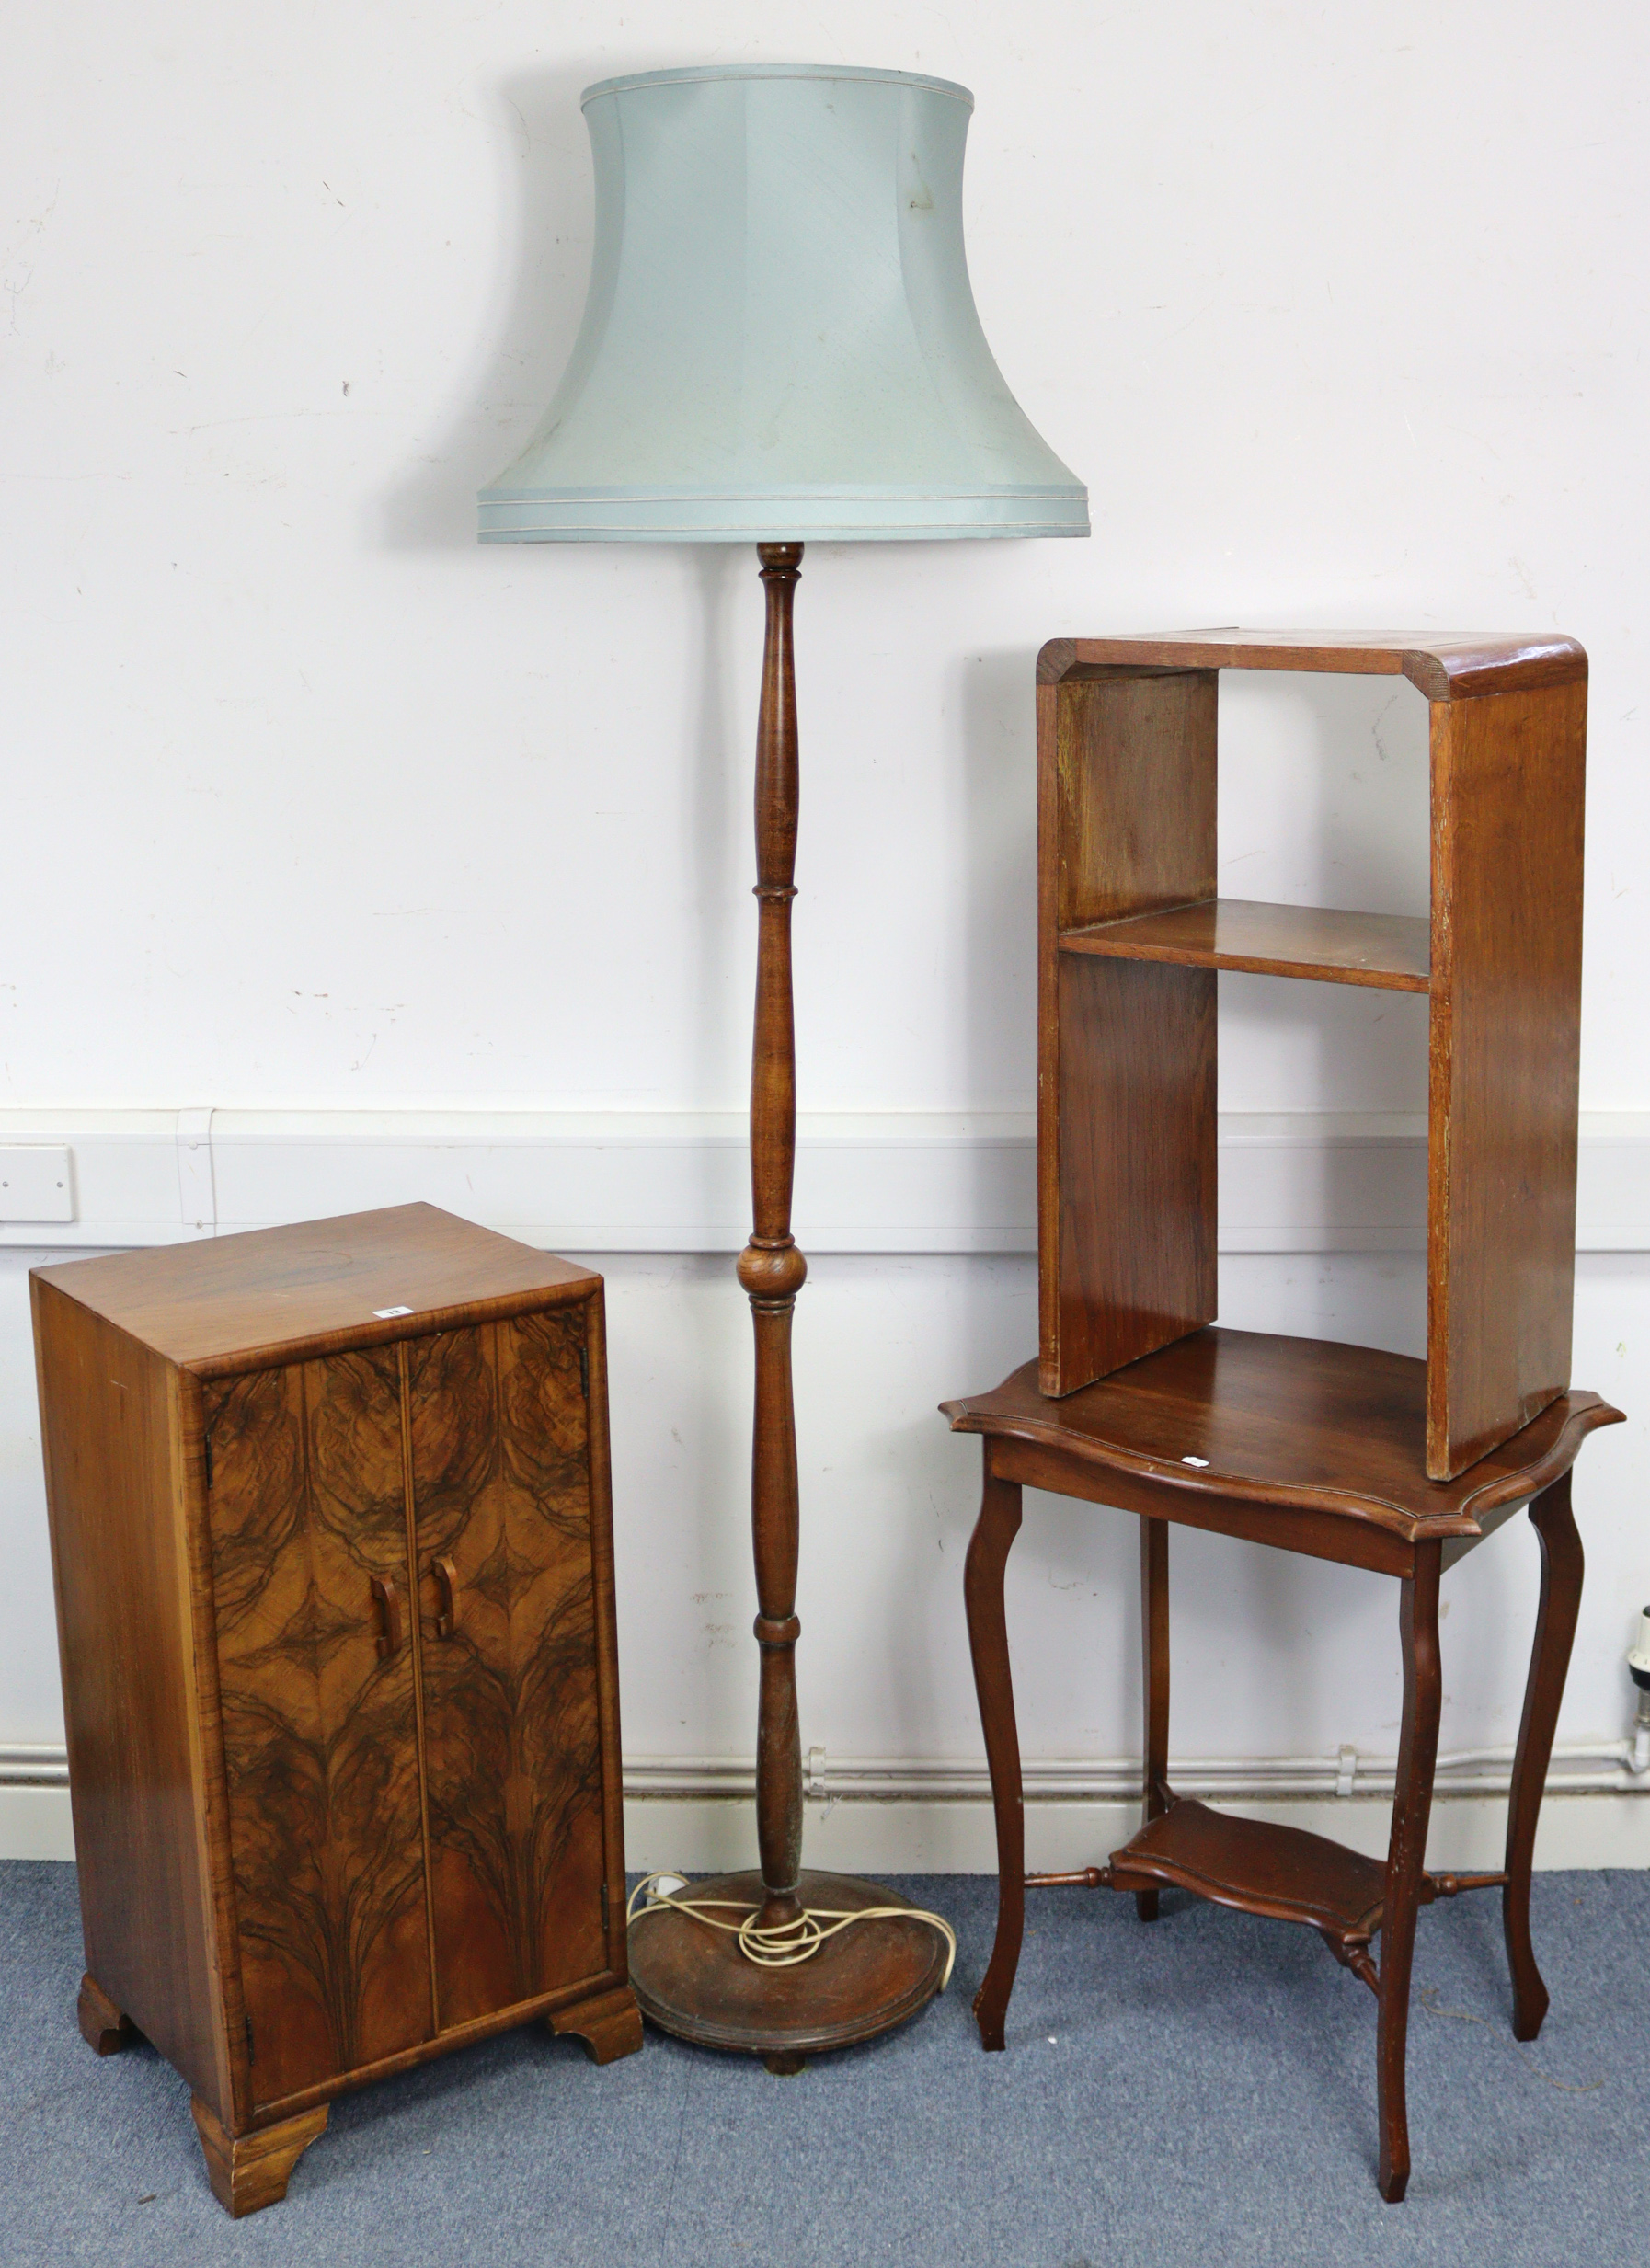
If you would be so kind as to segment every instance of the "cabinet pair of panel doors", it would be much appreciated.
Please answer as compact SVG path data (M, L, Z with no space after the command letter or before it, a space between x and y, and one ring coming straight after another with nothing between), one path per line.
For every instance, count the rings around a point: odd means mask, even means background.
M350 2085L539 2012L609 2054L640 2040L626 1979L601 1279L424 1206L37 1272L37 1317L88 1975L107 2033L126 2021L152 2036L191 2081L208 2159Z

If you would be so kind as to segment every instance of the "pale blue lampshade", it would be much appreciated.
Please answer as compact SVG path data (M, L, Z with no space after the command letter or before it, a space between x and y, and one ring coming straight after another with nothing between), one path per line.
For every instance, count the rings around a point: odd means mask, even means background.
M549 411L514 465L479 496L481 540L788 541L1087 534L1087 490L1045 444L1011 395L987 345L972 299L962 237L961 183L971 94L953 83L900 73L825 67L747 66L661 72L602 82L582 97L595 166L595 226L590 293L573 354Z

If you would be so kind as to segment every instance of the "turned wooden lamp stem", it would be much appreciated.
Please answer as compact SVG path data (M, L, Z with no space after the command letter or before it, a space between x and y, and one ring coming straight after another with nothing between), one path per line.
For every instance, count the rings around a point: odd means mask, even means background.
M795 1153L796 1089L790 931L798 810L799 773L792 633L793 602L803 544L764 544L758 546L766 597L766 626L758 734L755 798L759 929L750 1123L753 1230L736 1271L751 1306L755 1347L755 1398L752 1453L752 1535L759 1610L753 1626L762 1658L756 1769L758 1839L765 1898L761 1924L774 1927L797 1917L802 1834L802 1778L794 1650L801 1628L795 1612L800 1507L791 1365L791 1315L808 1268L790 1229Z
M773 2074L796 2074L813 2055L873 2038L916 2015L949 1974L945 1940L895 1892L853 1878L802 1869L803 1795L796 1669L799 1495L791 1361L792 1313L808 1268L790 1231L796 1121L791 942L799 773L792 636L793 601L804 544L763 542L757 544L767 609L754 791L759 929L750 1125L753 1227L736 1270L752 1310L755 1362L751 1513L761 1671L756 1756L756 1809L760 1865L696 1883L696 1896L746 1912L800 1959L765 1964L728 1930L709 1930L692 1911L665 1904L638 1915L630 1938L629 1970L642 2010L663 2029L708 2046L760 2056ZM865 1926L806 1945L786 1937L809 1907L862 1915Z

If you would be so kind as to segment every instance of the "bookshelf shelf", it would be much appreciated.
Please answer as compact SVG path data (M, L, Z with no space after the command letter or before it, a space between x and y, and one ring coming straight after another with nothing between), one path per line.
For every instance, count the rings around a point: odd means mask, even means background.
M1427 919L1236 899L1213 899L1065 931L1059 939L1060 951L1425 993L1430 990L1430 925Z

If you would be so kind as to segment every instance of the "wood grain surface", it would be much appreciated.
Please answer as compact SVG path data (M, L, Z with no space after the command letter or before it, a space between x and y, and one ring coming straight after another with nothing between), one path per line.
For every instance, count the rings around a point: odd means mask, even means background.
M1563 1392L1569 1383L1574 1290L1587 695L1586 682L1434 708L1432 732L1434 802L1428 1165L1428 1470L1439 1478L1463 1470Z
M1132 1840L1112 1855L1113 1888L1138 1890L1151 1884L1187 1888L1213 1903L1368 1941L1380 1928L1386 1872L1381 1862L1358 1853L1333 1840L1290 1827L1217 1812L1193 1799L1180 1798L1145 1824Z
M1410 2166L1406 2105L1406 2041L1415 1931L1425 1876L1425 1858L1438 1739L1442 1696L1442 1672L1438 1637L1439 1544L1418 1542L1414 1571L1400 1586L1400 1623L1404 1699L1383 1898L1377 2042L1378 2118L1381 2131L1377 2184L1387 2202L1399 2202L1405 2193Z
M1549 1993L1535 1961L1530 1924L1530 1883L1539 1816L1578 1615L1584 1575L1584 1553L1572 1506L1572 1475L1567 1472L1530 1503L1529 1516L1541 1545L1541 1575L1537 1621L1516 1752L1507 1831L1503 1903L1504 1936L1514 1988L1514 2035L1522 2042L1538 2037L1549 2006Z
M1562 1396L1526 1428L1448 1483L1431 1482L1425 1464L1426 1364L1413 1357L1332 1342L1211 1327L1193 1334L1071 1396L1053 1399L1038 1392L1036 1364L1024 1365L993 1392L941 1405L956 1428L1042 1447L1072 1465L1108 1469L1187 1500L1186 1517L1196 1525L1196 1498L1244 1498L1280 1511L1297 1507L1380 1528L1404 1540L1475 1534L1483 1513L1536 1494L1571 1462L1587 1432L1622 1418L1596 1394L1579 1391Z
M983 2045L1000 2049L1021 1938L1026 1887L1022 1786L1003 1608L1003 1566L1028 1485L1140 1516L1143 1825L1108 1865L1029 1879L1132 1890L1147 1920L1166 1884L1243 1910L1309 1924L1378 1997L1379 2189L1395 2203L1409 2180L1405 2041L1417 1907L1436 1896L1501 1884L1518 2036L1532 2037L1547 2004L1529 1937L1529 1878L1537 1817L1579 1598L1582 1556L1569 1506L1569 1469L1587 1432L1621 1417L1595 1395L1567 1391L1572 1289L1586 656L1571 639L1438 639L1217 631L1154 640L1059 640L1039 656L1039 1354L993 1392L943 1405L957 1428L982 1434L985 1492L964 1585L1000 1849L999 1931L976 2010ZM1428 1358L1205 1326L1214 1312L1214 983L1220 968L1430 994ZM1397 1576L1405 1700L1385 1868L1323 1838L1175 1800L1168 1782L1168 1522L1196 1526ZM1432 705L1433 888L1430 922L1215 899L1213 670L1222 667L1404 673ZM1506 1871L1498 1876L1428 1877L1423 1866L1442 1701L1438 1594L1441 1569L1529 1499L1544 1552L1542 1597L1514 1779Z
M252 1368L267 1349L285 1359L332 1351L334 1346L389 1343L418 1331L544 1304L546 1294L590 1292L601 1280L589 1271L422 1203L53 1266L35 1273L166 1357L204 1376ZM380 1315L376 1311L407 1308L414 1314Z
M1004 1584L1005 1564L1023 1520L1023 1490L993 1476L988 1454L981 1506L966 1555L964 1589L972 1665L991 1778L1000 1876L999 1909L991 1955L972 2006L984 2048L1000 2052L1004 2046L1004 2018L1018 1964L1024 1932L1025 1835L1023 1781L1006 1627Z
M1002 2049L1029 1886L1083 1884L1134 1893L1142 1919L1154 1919L1161 1887L1173 1884L1218 1904L1315 1928L1337 1960L1377 1994L1378 2187L1390 2203L1404 2197L1410 2170L1405 2051L1417 1909L1466 1890L1501 1886L1517 2037L1533 2038L1548 2005L1529 1935L1530 1873L1541 1795L1580 1596L1583 1557L1570 1506L1570 1466L1587 1431L1620 1416L1590 1394L1571 1392L1452 1483L1428 1483L1424 1459L1425 1364L1341 1346L1206 1329L1068 1398L1041 1396L1029 1362L993 1394L944 1406L957 1426L982 1434L985 1490L965 1570L965 1599L999 1843L997 1940L974 2007L983 2047ZM1386 1866L1331 1841L1280 1824L1245 1819L1174 1797L1166 1777L1169 1698L1167 1523L1193 1524L1397 1575L1404 1705ZM1022 1788L1003 1582L1027 1484L1140 1514L1144 1824L1106 1865L1026 1875ZM1427 1875L1424 1862L1443 1697L1438 1587L1448 1541L1496 1524L1502 1506L1528 1498L1543 1554L1542 1591L1513 1779L1505 1871L1497 1874Z
M751 1310L755 1371L751 1474L751 1522L760 1669L755 1770L757 1842L765 1888L762 1924L778 1927L796 1919L802 1845L802 1777L795 1655L801 1625L796 1610L800 1513L792 1369L792 1326L796 1299L806 1279L808 1265L792 1234L796 1117L796 1071L791 924L799 815L800 764L794 659L794 602L804 547L794 543L758 545L765 624L753 801L759 927L750 1100L752 1231L736 1266Z
M1169 1523L1142 1516L1140 1524L1142 1721L1142 1827L1148 1826L1165 1813L1174 1801L1167 1775L1170 1712ZM1137 1909L1144 1921L1158 1918L1158 1893L1155 1888L1137 1892Z
M1069 1392L1215 1315L1214 972L1222 968L1429 994L1427 1472L1436 1480L1461 1473L1565 1392L1569 1379L1573 1292L1587 660L1579 644L1564 637L1205 630L1159 638L1057 639L1039 655L1039 1378L1046 1393ZM1220 667L1407 676L1431 702L1431 904L1428 921L1215 898L1215 676ZM1209 979L1203 994L1154 993L1093 975L1097 959ZM1210 1027L1206 1057L1191 1042L1203 1017Z
M1305 1505L1267 1503L1262 1496L1207 1490L1177 1491L1174 1518L1180 1524L1380 1573L1401 1576L1413 1563L1415 1542L1387 1527ZM1163 1485L1152 1470L1084 1456L1032 1434L1005 1433L986 1438L986 1465L990 1475L1019 1486L1066 1495L1099 1506L1162 1518Z
M292 2172L305 2149L324 2133L330 2113L327 2104L238 2137L227 2131L209 2106L196 2098L190 2104L212 2189L232 2217L240 2218L283 2200Z
M176 1375L156 1356L36 1274L31 1283L52 1550L86 1965L103 1996L172 2062L196 2092L228 2112L232 2086L212 1955L215 1935L203 1818L203 1760L197 1720Z
M628 1933L622 1887L625 1881L619 1670L617 1648L614 1550L604 1292L601 1283L583 1303L588 1322L590 1546L595 1623L596 1696L602 1758L604 1909L606 1914L606 1980L601 1990L628 1989Z
M221 1380L208 1392L205 1414L213 1467L210 1506L219 1683L242 1985L254 2102L271 2102L426 2039L433 2033L412 1652L407 1641L381 1655L385 1617L372 1592L374 1577L409 1598L398 1368L395 1351L375 1348Z
M774 2059L769 2068L795 2072L808 2056L867 2040L910 2019L935 1994L948 1957L946 1942L928 1922L897 1913L831 1934L806 1962L771 1968L748 1960L731 1932L710 1930L686 1913L657 1907L638 1917L633 1931L633 1970L643 2011L659 2028L702 2044ZM898 1892L854 1879L804 1869L797 1889L804 1906L835 1913L909 1905ZM766 1903L764 1878L753 1871L696 1879L694 1896L752 1911Z
M1422 992L1429 990L1429 925L1427 919L1216 898L1171 910L1062 933L1060 951Z
M1420 636L1400 632L1306 629L1246 632L1235 628L1185 631L1156 636L1055 640L1042 647L1037 665L1039 682L1053 682L1082 669L1241 669L1405 676L1431 701L1459 700L1586 680L1587 658L1576 641L1558 633L1517 634L1471 633Z
M444 2029L604 1972L602 1786L592 1569L585 1308L581 1305L414 1341L407 1349L412 1484L417 1541L431 1892L440 2025ZM444 1560L453 1569L450 1586L432 1572Z
M76 2018L83 2037L99 2056L121 2052L140 2036L131 2018L111 2000L88 1972L83 1976L76 2005Z
M1058 1198L1048 1209L1057 1266L1044 1306L1055 1334L1042 1358L1046 1391L1068 1393L1209 1322L1217 1311L1217 1150L1216 976L1212 970L1167 968L1152 963L1061 956L1059 969L1060 1025Z
M607 1990L553 2012L547 2019L551 2031L558 2036L573 2036L581 2040L590 2061L601 2066L639 2051L644 2044L642 2017L634 1994L627 1986Z
M640 2045L626 1963L610 1467L601 1277L426 1207L37 1270L32 1285L87 1970L75 2014L99 2054L143 2033L189 2079L213 2187L236 2215L275 2201L333 2095L534 2018L585 2034L602 2060ZM413 1371L430 1372L419 1427L426 1503L414 1484Z
M800 1922L802 1901L827 1886L832 1898L877 1907L890 1896L874 1886L802 1872L803 1790L795 1655L802 1623L795 1610L801 1518L792 1369L792 1317L808 1268L792 1231L796 1080L791 931L801 784L792 623L803 544L767 541L757 545L766 613L753 793L758 929L750 1110L752 1231L736 1265L752 1315L755 1380L751 1502L760 1669L755 1770L759 1876L716 1877L720 1883L760 1884L760 1925L783 1930ZM700 2043L763 2056L772 2070L796 2071L816 2049L866 2039L906 2021L935 1988L942 1970L917 1923L874 1919L826 1942L812 1958L774 1968L748 1962L733 1939L679 1914L652 1911L631 1934L629 1968L640 2006L658 2024ZM702 1896L733 1895L701 1884Z
M1169 675L1103 674L1038 689L1038 1187L1041 1376L1045 1392L1066 1393L1212 1318L1216 1311L1216 979L1211 972L1063 954L1067 934L1214 895L1216 673L1205 669Z

